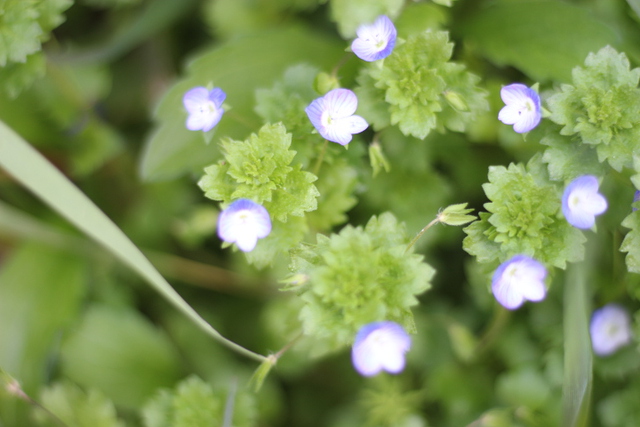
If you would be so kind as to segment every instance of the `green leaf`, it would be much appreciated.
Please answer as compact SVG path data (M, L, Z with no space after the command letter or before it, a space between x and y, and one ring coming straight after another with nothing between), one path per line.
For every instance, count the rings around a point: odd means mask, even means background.
M615 44L618 38L614 31L589 13L586 9L561 1L543 0L539 1L495 2L474 13L467 19L459 23L458 28L467 42L496 64L515 66L535 80L552 80L569 81L572 68L580 64L588 53L599 49L608 44Z
M344 52L334 43L300 28L285 27L235 39L202 53L187 65L187 76L167 91L154 113L155 128L146 143L140 166L141 176L148 181L170 179L190 171L198 170L220 158L220 154L214 145L205 145L202 133L187 130L185 126L187 115L182 105L182 97L186 91L195 86L205 86L210 83L223 89L227 95L227 103L233 108L226 112L216 130L216 135L223 135L236 139L244 139L249 133L258 131L261 123L253 109L256 89L268 86L292 63L305 62L322 68L329 67L336 62Z
M170 341L147 320L131 309L94 305L86 312L78 328L63 342L61 354L62 368L64 375L89 389L98 388L117 404L132 408L139 406L158 388L172 385L179 377L178 355Z
M599 161L596 150L590 145L584 144L574 138L567 137L555 132L550 132L539 142L549 147L543 153L542 161L547 163L549 175L552 180L567 182L581 175L590 174L597 176L602 176L606 170Z
M589 307L586 278L588 263L571 265L567 272L564 288L564 373L563 396L563 426L572 427L580 427L587 426L592 386L592 355L591 342L588 328L590 311Z
M90 237L105 247L117 258L141 276L156 290L199 327L212 337L228 347L261 362L264 357L249 351L223 337L193 310L168 283L141 252L113 222L102 212L57 169L27 143L0 121L0 166L19 182Z
M354 38L358 27L363 24L372 24L379 15L386 15L393 20L400 12L405 3L404 0L330 0L331 14L331 19L337 23L339 32L345 39Z
M118 420L114 404L99 391L95 389L91 389L85 392L75 385L69 382L63 382L52 385L41 391L39 402L68 426L81 427L125 427L124 421ZM61 425L52 420L52 416L37 408L35 414L40 424L52 427Z
M86 266L85 261L73 254L34 244L26 244L16 248L11 255L4 260L0 274L0 321L3 326L0 330L0 366L18 380L27 394L35 395L36 390L45 382L45 367L61 331L69 327L78 312L84 293ZM28 420L15 401L0 399L0 413L3 421L9 425L29 425Z

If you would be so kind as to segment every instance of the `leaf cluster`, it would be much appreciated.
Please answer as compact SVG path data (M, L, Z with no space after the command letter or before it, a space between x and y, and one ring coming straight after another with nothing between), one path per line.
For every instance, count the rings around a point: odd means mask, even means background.
M428 289L435 270L423 261L421 256L405 252L407 241L404 227L391 213L385 213L377 217L372 217L364 228L348 225L338 233L330 236L318 235L316 245L302 245L291 251L292 259L291 269L294 274L305 274L309 279L300 296L305 304L300 314L305 334L328 342L329 346L337 348L351 343L359 328L368 323L380 320L391 320L403 325L411 334L416 332L411 307L417 304L416 295Z
M363 70L358 80L362 88L357 93L363 95L365 101L375 98L379 99L383 92L390 124L398 125L403 134L423 139L434 129L442 132L446 129L461 132L466 130L468 124L476 118L478 114L488 109L487 92L477 86L480 79L466 70L465 66L451 61L453 46L446 31L428 31L410 35L404 43L396 47L391 55L381 64L372 64ZM365 107L364 116L372 121L377 128L387 123L382 105Z
M563 126L560 135L575 135L580 138L573 143L577 145L586 144L595 148L599 162L607 161L618 172L624 167L631 168L633 155L640 147L640 90L637 85L640 78L640 68L632 69L625 53L619 53L613 48L608 46L595 53L589 53L583 67L578 66L572 71L573 83L562 85L560 91L549 98L548 103L551 114L550 119Z
M49 32L62 23L64 19L62 13L73 4L72 0L33 0L29 1L17 0L3 0L2 5L2 12L0 16L0 88L11 96L15 96L45 72L45 64L44 57L41 52L43 42L49 38Z
M464 229L467 235L463 243L464 249L483 263L503 261L517 254L524 254L532 257L545 264L565 268L567 261L572 262L581 260L584 255L583 243L585 239L581 232L568 224L561 214L561 193L555 184L550 181L541 161L541 156L537 155L526 165L520 164L510 164L508 168L501 166L490 167L488 176L489 182L483 185L484 192L491 201L485 205L488 213L480 213L480 219Z

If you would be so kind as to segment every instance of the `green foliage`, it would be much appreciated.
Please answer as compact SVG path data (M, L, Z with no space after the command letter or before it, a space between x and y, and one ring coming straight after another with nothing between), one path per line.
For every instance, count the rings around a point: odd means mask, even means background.
M86 392L70 382L61 382L48 387L41 392L40 403L68 426L79 427L124 427L125 423L118 419L113 403L99 391L95 389L91 389ZM48 414L36 407L35 412L39 425L48 426L58 426L61 425Z
M292 262L291 269L294 274L304 274L309 277L308 284L302 289L301 298L307 303L300 314L305 334L324 340L332 347L340 347L351 343L358 329L368 323L379 320L390 320L402 324L411 334L416 331L410 308L417 304L416 295L428 289L430 280L434 273L433 268L423 262L421 256L405 253L407 242L404 226L398 223L392 214L387 213L372 218L364 228L347 225L338 233L330 236L318 235L316 245L302 245L292 251Z
M303 171L300 164L290 165L296 153L289 149L291 142L291 136L282 124L264 125L257 135L253 134L245 141L235 141L228 139L221 143L226 159L205 169L205 174L199 182L200 187L208 198L222 202L226 205L239 198L248 198L264 206L274 221L281 223L274 225L271 235L257 244L263 256L249 255L248 259L260 267L269 264L278 253L289 249L300 241L307 229L304 221L289 221L292 217L303 217L305 212L314 211L317 207L318 190L313 183L317 178L309 172Z
M392 19L396 17L404 5L404 0L330 0L331 14L331 19L337 23L339 31L343 38L351 38L355 37L357 28L362 24L372 24L379 15L386 15Z
M221 157L215 148L204 144L201 132L188 131L185 126L186 113L182 104L182 97L187 90L197 86L205 86L210 83L223 89L227 95L226 102L234 108L225 115L216 127L216 134L243 140L248 134L259 130L260 122L254 111L255 90L269 85L294 63L307 62L315 66L330 67L343 53L342 47L301 27L280 26L276 29L233 39L216 47L205 50L189 63L186 72L187 77L179 81L166 92L154 113L154 119L157 124L146 144L140 163L142 178L149 181L170 179L190 171L198 170ZM323 52L323 56L316 53Z
M582 143L595 146L600 163L607 160L612 167L619 171L624 167L631 168L633 155L640 147L640 90L637 85L640 78L640 69L630 69L629 61L624 53L619 53L611 47L607 46L596 53L592 53L587 56L583 67L576 67L573 71L573 85L562 85L561 90L547 100L551 114L550 118L555 122L564 126L561 131L561 135L578 135Z
M435 128L442 132L446 128L456 131L464 131L469 123L481 112L488 109L485 91L478 87L479 78L469 73L463 65L449 62L452 54L453 44L448 41L448 32L439 32L428 31L409 36L405 43L397 47L381 66L374 63L369 66L368 72L375 83L375 87L385 91L385 101L389 104L390 124L398 124L403 134L423 139ZM383 123L379 107L366 107L378 126ZM454 107L446 98L454 95L466 108ZM362 76L359 80L365 84L364 93L370 93L371 89L366 88L368 80Z
M37 78L44 74L44 62L40 52L42 43L48 39L50 31L62 23L64 19L62 13L72 4L72 0L38 0L26 2L21 0L3 0L0 4L2 11L0 15L0 77L3 77L0 88L11 95L15 96Z
M547 174L541 163L540 156L535 156L526 167L522 164L512 164L507 168L500 166L494 166L489 169L489 182L483 185L484 192L490 200L485 206L490 215L480 214L480 220L465 228L467 235L463 243L464 249L482 262L501 262L517 254L525 254L538 260L544 264L564 268L567 262L580 261L584 256L582 243L586 240L581 232L570 225L560 213L561 203L561 192L549 179Z
M577 5L561 1L547 0L537 1L507 1L495 2L472 13L467 15L467 19L461 20L459 28L466 40L482 54L498 65L513 65L535 80L555 79L561 81L568 81L572 68L580 64L588 53L596 50L607 44L614 44L618 39L617 34L594 14Z
M247 427L255 425L256 408L253 396L245 391L239 391L235 394L222 390L217 391L209 384L194 376L192 376L180 382L173 391L165 389L158 392L145 406L143 410L143 418L145 427L178 427L209 426L222 427L225 415L225 405L228 399L232 399L233 403L232 426Z

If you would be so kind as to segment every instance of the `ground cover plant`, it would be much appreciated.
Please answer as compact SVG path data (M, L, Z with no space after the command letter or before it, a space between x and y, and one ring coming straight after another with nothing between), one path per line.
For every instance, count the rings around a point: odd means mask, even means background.
M640 2L631 0L5 0L0 1L0 385L0 426L157 427L208 426L467 426L471 427L640 426L640 356L638 352L640 272Z

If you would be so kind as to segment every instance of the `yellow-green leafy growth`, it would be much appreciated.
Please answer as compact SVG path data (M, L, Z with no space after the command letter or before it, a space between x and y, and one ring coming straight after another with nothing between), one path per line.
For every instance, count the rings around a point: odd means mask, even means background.
M364 228L347 226L338 233L330 236L317 235L317 245L302 245L292 251L292 262L291 269L294 274L305 274L309 279L300 291L305 304L300 316L305 334L326 342L330 347L337 348L352 343L359 328L368 323L381 320L390 320L399 323L410 333L415 333L415 326L410 308L418 303L416 296L429 288L434 269L423 261L421 256L406 251L408 241L404 227L391 213L385 213L377 217L373 216Z

